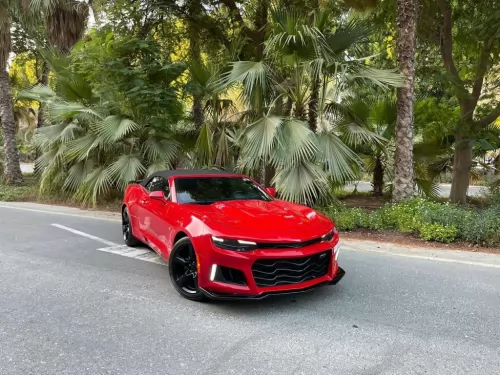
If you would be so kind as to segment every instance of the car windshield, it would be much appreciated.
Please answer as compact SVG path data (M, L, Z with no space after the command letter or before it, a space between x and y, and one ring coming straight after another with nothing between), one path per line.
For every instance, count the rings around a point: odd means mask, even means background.
M175 179L175 185L177 202L183 204L189 203L200 204L209 204L221 201L236 200L259 200L270 201L272 199L264 190L247 178L239 177L197 177L195 178L179 178Z

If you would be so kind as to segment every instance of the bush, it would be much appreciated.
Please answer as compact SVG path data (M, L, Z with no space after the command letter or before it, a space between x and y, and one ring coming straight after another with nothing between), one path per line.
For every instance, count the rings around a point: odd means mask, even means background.
M354 229L363 227L361 219L364 214L364 210L356 208L350 209L344 206L340 205L327 208L326 211L327 216L333 218L334 216L336 227L340 230L345 231L349 231Z
M8 202L36 200L37 194L37 188L36 183L33 177L25 177L25 180L23 184L19 186L11 185L5 185L0 183L0 201Z
M483 209L465 207L444 203L431 202L424 199L416 199L411 201L395 204L389 204L380 209L371 212L357 208L350 208L341 205L327 208L325 212L336 224L339 230L353 230L359 228L365 228L378 231L393 230L403 233L414 234L427 241L436 241L444 243L450 243L456 241L463 241L473 244L478 244L486 246L500 246L500 204Z
M435 241L445 243L450 243L456 240L458 232L457 228L454 226L446 226L439 224L423 224L419 229L420 233L420 237L424 240L429 241Z

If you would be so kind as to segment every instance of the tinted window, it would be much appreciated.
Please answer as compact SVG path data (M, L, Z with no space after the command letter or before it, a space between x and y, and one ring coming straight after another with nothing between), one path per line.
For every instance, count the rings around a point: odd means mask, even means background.
M169 185L167 180L161 177L154 177L147 183L146 188L149 192L158 191L163 191L165 195L167 198L170 193Z
M208 204L221 201L236 200L261 200L270 201L272 198L257 185L247 178L235 177L205 177L201 178L179 178L175 179L175 184L177 199L177 203L189 203Z

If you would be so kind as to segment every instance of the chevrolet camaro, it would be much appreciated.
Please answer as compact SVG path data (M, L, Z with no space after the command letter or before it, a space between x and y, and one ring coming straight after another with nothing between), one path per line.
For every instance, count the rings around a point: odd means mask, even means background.
M199 301L206 299L261 299L272 295L302 292L319 286L337 284L346 272L338 265L339 247L339 236L333 222L320 213L308 207L275 198L275 189L263 187L247 176L223 171L203 170L171 170L156 172L144 180L131 182L126 188L122 209L122 228L124 240L127 246L147 245L160 255L167 263L171 280L178 293L187 299Z

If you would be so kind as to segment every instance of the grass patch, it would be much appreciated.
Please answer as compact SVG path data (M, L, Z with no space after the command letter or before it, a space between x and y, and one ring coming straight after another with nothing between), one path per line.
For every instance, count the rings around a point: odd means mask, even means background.
M112 197L111 199L99 201L96 206L84 205L76 201L70 196L59 191L48 191L44 193L40 193L40 191L37 179L32 175L25 175L23 183L20 185L10 185L0 184L0 201L9 202L31 202L44 204L61 205L89 209L93 209L105 211L112 211L119 212L122 202L120 197Z
M14 202L17 201L33 201L37 199L38 193L38 189L36 179L32 176L25 176L23 184L14 186L10 185L0 184L0 201Z

